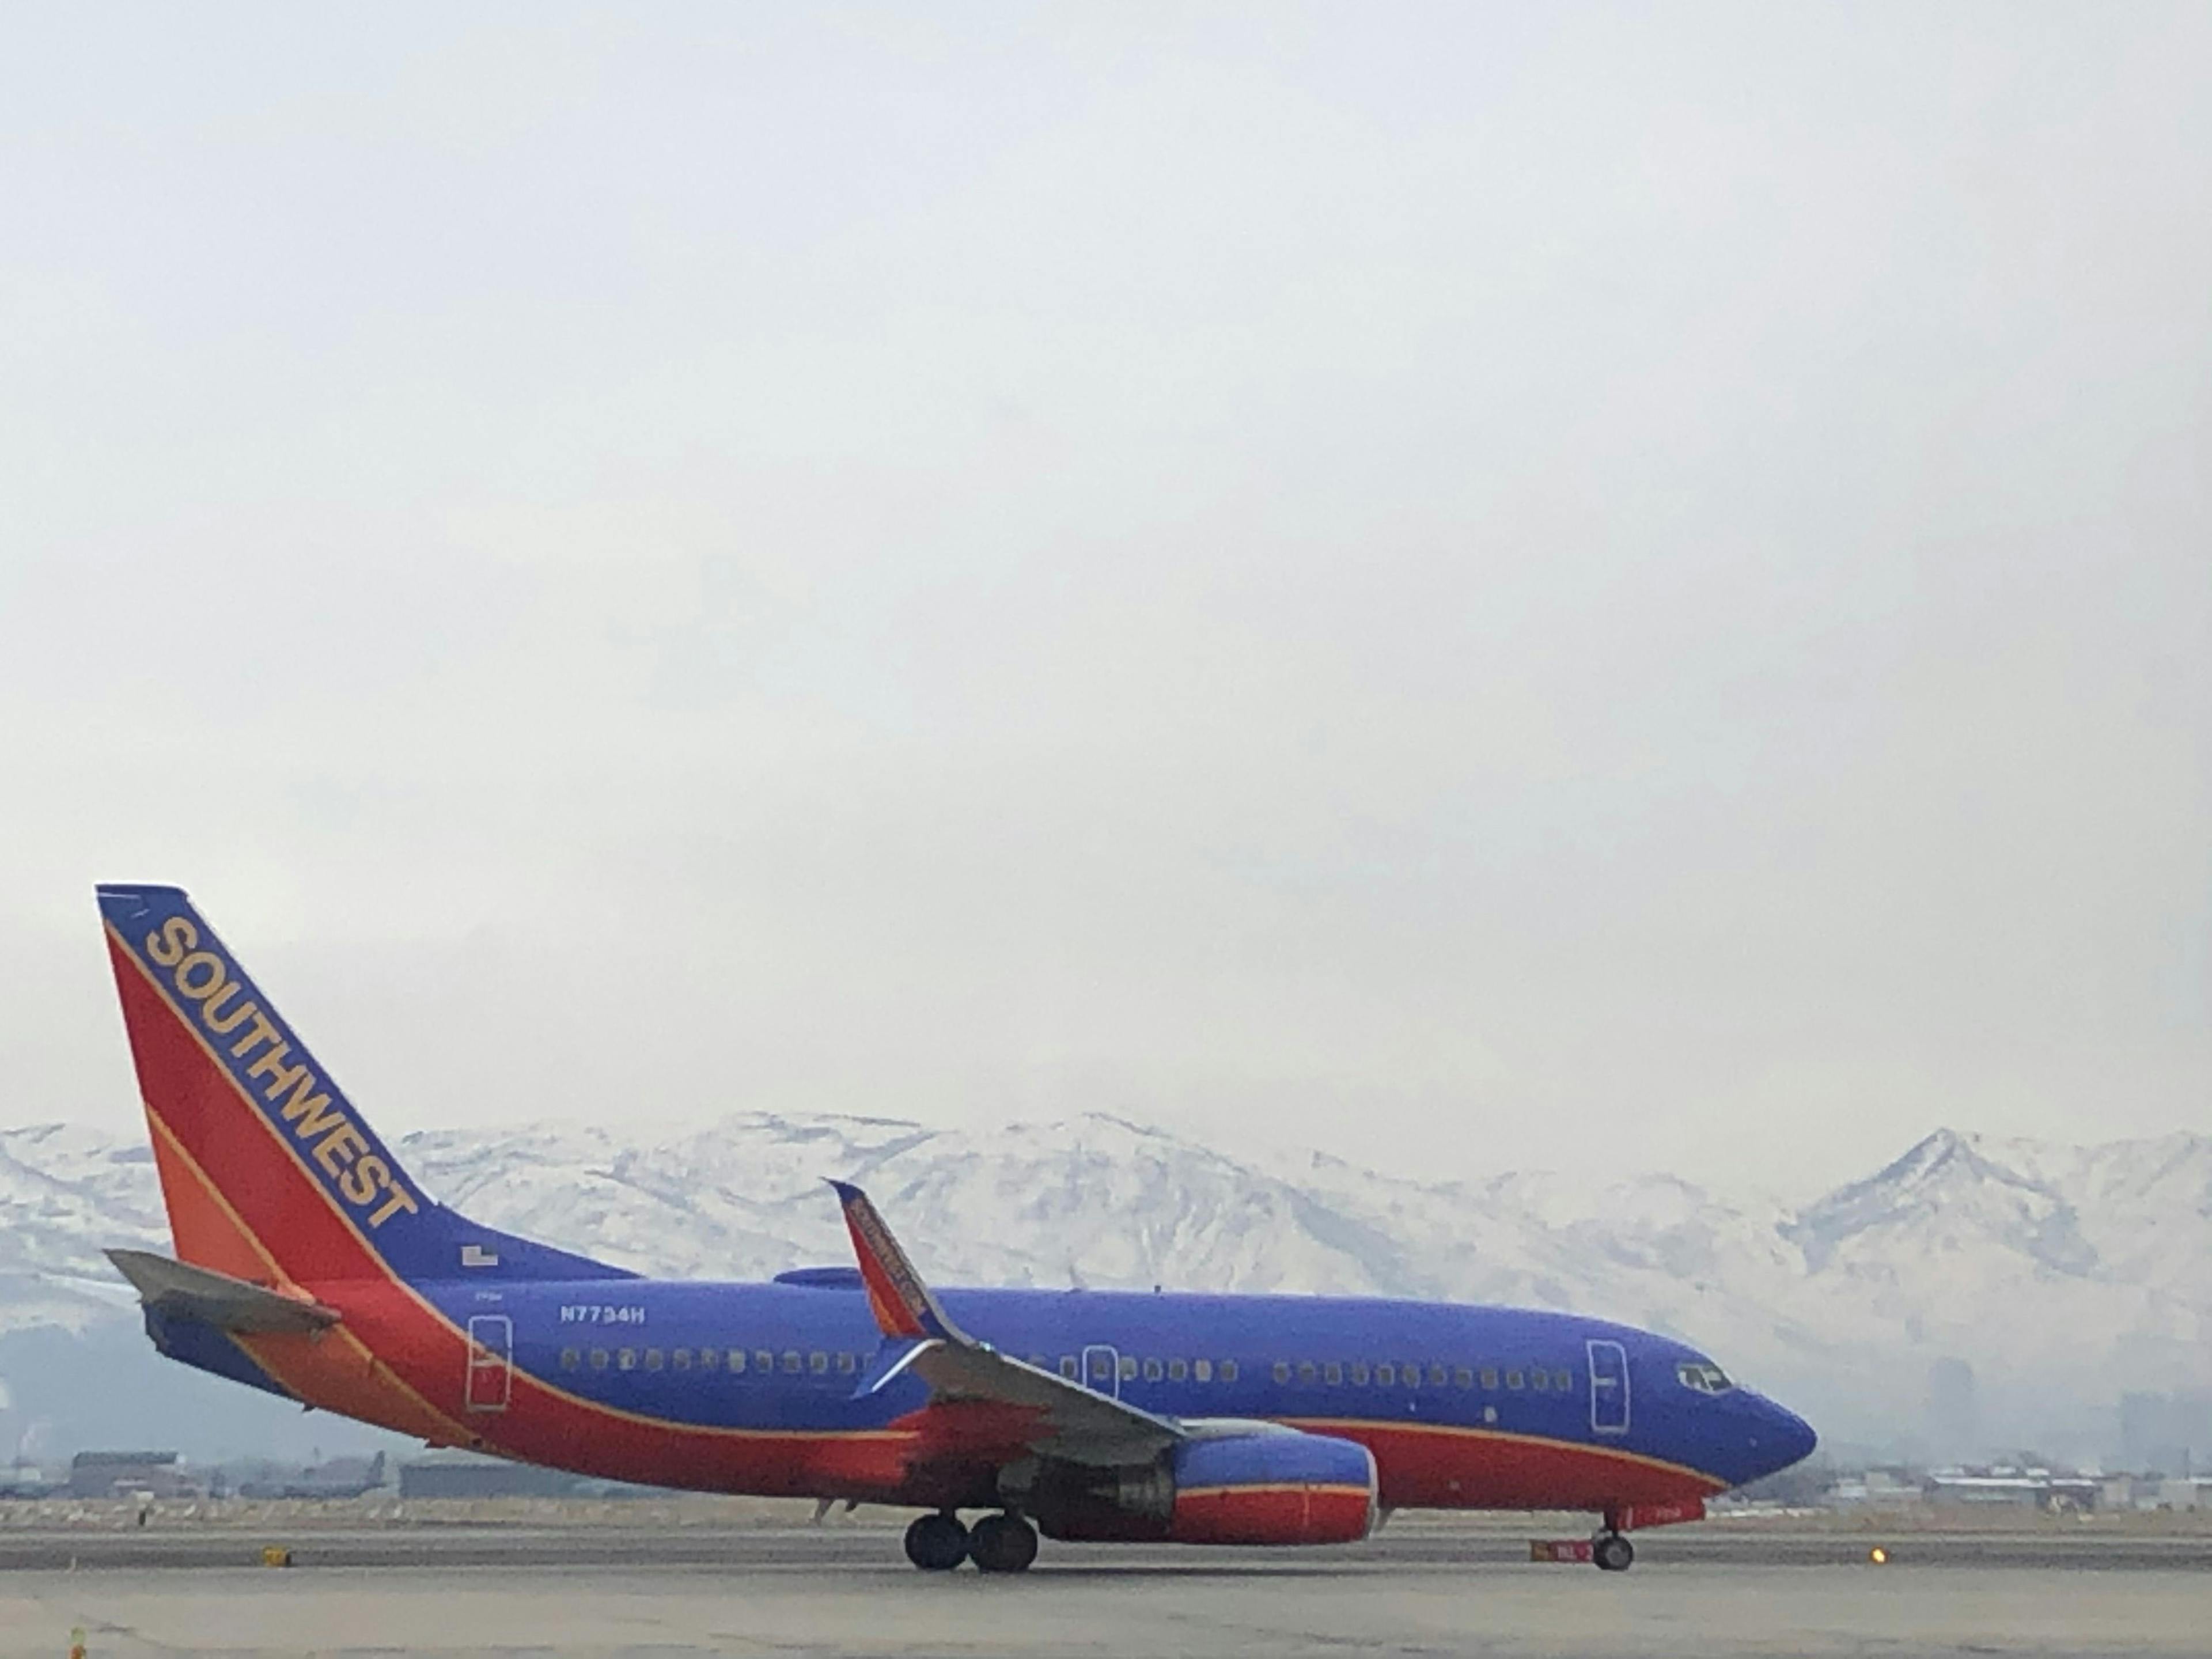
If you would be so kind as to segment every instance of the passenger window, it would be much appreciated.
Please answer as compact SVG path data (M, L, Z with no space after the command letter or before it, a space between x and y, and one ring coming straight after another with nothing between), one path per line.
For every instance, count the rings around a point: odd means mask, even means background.
M848 1352L841 1352L836 1357L836 1367L840 1375L854 1375L858 1368L856 1356Z
M1219 1379L1225 1383L1235 1383L1239 1379L1239 1364L1234 1358L1223 1360L1218 1366Z
M1211 1361L1200 1358L1194 1362L1193 1371L1194 1380L1201 1383L1212 1381L1213 1368ZM1225 1380L1229 1380L1230 1374L1224 1365L1224 1376Z
M1355 1386L1365 1386L1369 1383L1370 1376L1369 1366L1364 1362L1353 1362L1350 1367L1350 1380Z
M1074 1355L1062 1355L1059 1362L1059 1369L1063 1377L1072 1380L1078 1379L1078 1361Z
M720 1359L720 1350L703 1348L698 1352L698 1364L701 1369L710 1370L718 1369ZM738 1363L732 1365L733 1370L742 1370L742 1351L732 1351L732 1357Z
M1505 1374L1505 1386L1510 1390L1520 1390L1523 1386L1523 1373L1518 1370L1509 1369Z
M602 1349L591 1350L590 1363L592 1370L602 1371L608 1368L610 1356L608 1351Z
M1375 1376L1377 1386L1394 1387L1395 1383L1395 1368L1389 1362L1381 1362L1375 1368Z
M1146 1358L1142 1364L1145 1380L1151 1382L1161 1382L1164 1374L1162 1362L1157 1358Z
M823 1351L813 1351L809 1357L809 1370L816 1376L826 1376L830 1369L830 1358L828 1353Z
M1480 1375L1480 1386L1486 1390L1494 1391L1498 1389L1499 1378L1498 1370L1494 1368L1486 1367L1481 1370Z
M1556 1390L1562 1392L1571 1392L1573 1386L1573 1380L1571 1373L1566 1370L1560 1370L1554 1373L1553 1384Z
M686 1348L680 1348L672 1352L671 1360L673 1369L679 1370L689 1370L691 1365L691 1351Z
M753 1353L753 1366L756 1370L763 1373L771 1373L775 1370L775 1360L774 1353L768 1350L755 1350Z
M1298 1363L1297 1370L1298 1381L1303 1386L1310 1387L1315 1385L1318 1378L1317 1366L1310 1360Z
M1429 1369L1428 1378L1429 1384L1433 1387L1444 1387L1449 1380L1448 1369L1443 1364L1431 1364Z
M1138 1376L1138 1361L1134 1357L1122 1356L1119 1364L1119 1376L1122 1381L1134 1380Z
M1168 1376L1170 1381L1180 1382L1186 1380L1188 1370L1188 1362L1182 1358L1170 1359L1168 1364Z
M581 1361L580 1352L573 1346L562 1349L560 1358L562 1369L573 1371L580 1368Z
M1288 1384L1291 1377L1291 1367L1287 1361L1277 1361L1273 1364L1272 1372L1274 1382L1279 1384Z
M1408 1364L1401 1367L1401 1383L1407 1388L1418 1388L1421 1382L1421 1368L1419 1364Z
M799 1375L804 1370L804 1358L798 1350L786 1350L782 1355L781 1368L784 1373L790 1375Z
M628 1347L617 1351L617 1370L627 1371L633 1370L636 1364L636 1352Z
M1466 1366L1459 1366L1455 1369L1454 1380L1455 1386L1462 1389L1473 1388L1474 1380L1472 1369Z
M1340 1386L1343 1380L1343 1368L1340 1363L1330 1362L1324 1364L1322 1374L1325 1383L1329 1386Z
M1529 1379L1531 1388L1535 1391L1548 1391L1550 1380L1548 1372L1545 1369L1539 1368L1532 1370Z
M664 1368L664 1352L657 1348L651 1348L645 1352L645 1369L650 1371L659 1371Z

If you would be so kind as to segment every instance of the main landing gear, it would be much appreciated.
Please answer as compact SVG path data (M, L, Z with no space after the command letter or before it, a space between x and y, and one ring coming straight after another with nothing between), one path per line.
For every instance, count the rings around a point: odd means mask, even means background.
M1614 1572L1626 1571L1632 1565L1635 1552L1629 1540L1620 1533L1608 1531L1600 1534L1592 1540L1591 1560L1600 1570Z
M915 1566L927 1571L947 1571L957 1567L968 1556L970 1535L955 1515L949 1513L923 1515L912 1522L905 1534L904 1547L908 1558Z
M979 1570L988 1573L1018 1573L1026 1571L1035 1560L1038 1548L1038 1536L1033 1527L1019 1516L1009 1512L988 1516L977 1522L969 1534L969 1554Z
M979 1571L988 1573L1018 1573L1027 1570L1036 1559L1039 1542L1035 1530L1024 1519L1012 1513L992 1514L980 1520L971 1530L950 1511L921 1516L911 1523L905 1534L905 1551L913 1565L925 1571L949 1571L971 1559Z

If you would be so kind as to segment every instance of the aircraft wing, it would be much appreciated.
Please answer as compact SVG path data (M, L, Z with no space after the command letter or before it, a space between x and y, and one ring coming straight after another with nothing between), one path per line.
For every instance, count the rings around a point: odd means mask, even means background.
M884 1336L913 1343L901 1358L862 1388L873 1391L909 1369L930 1386L933 1405L989 1412L1009 1426L1003 1431L1033 1452L1076 1462L1107 1466L1146 1462L1187 1435L1181 1425L1006 1354L961 1331L921 1278L865 1193L849 1183L831 1182L842 1206L871 1308Z
M204 1268L145 1251L112 1248L104 1253L139 1292L143 1304L225 1330L248 1334L316 1331L337 1323L341 1316L337 1310Z

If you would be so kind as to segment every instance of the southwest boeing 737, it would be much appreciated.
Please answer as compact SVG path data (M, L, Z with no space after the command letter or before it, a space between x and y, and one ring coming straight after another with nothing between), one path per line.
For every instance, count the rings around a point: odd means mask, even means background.
M476 1224L425 1194L179 889L112 884L97 894L177 1254L108 1253L140 1292L149 1334L167 1357L282 1396L428 1441L629 1483L917 1508L905 1549L918 1568L1021 1571L1035 1559L1039 1530L1055 1540L1300 1546L1360 1540L1397 1508L1583 1510L1601 1517L1589 1559L1616 1571L1632 1561L1630 1529L1701 1516L1705 1499L1806 1456L1815 1436L1800 1418L1731 1381L1705 1355L1668 1337L1567 1314L1384 1299L930 1288L862 1191L836 1182L858 1266L798 1269L766 1284L661 1281Z

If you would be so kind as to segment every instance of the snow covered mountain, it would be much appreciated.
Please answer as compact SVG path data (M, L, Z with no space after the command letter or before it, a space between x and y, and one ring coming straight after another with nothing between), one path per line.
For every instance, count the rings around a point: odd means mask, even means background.
M0 1132L0 1332L51 1326L73 1330L129 1312L133 1297L116 1288L117 1275L100 1252L105 1246L126 1245L166 1249L170 1243L149 1145L118 1140L77 1127L52 1124Z
M1599 1313L1691 1337L1741 1374L1804 1407L1831 1437L1895 1446L1918 1430L1932 1364L1963 1359L1980 1379L1979 1412L1993 1439L2089 1445L2120 1392L2212 1383L2212 1137L2187 1135L2077 1148L1938 1132L1888 1167L1798 1212L1731 1200L1666 1175L1599 1188L1557 1175L1507 1175L1475 1183L1424 1183L1385 1176L1320 1154L1243 1159L1099 1114L972 1135L891 1120L743 1114L690 1131L550 1126L411 1134L398 1148L424 1188L486 1222L651 1273L753 1279L801 1263L844 1261L848 1246L820 1177L834 1172L866 1183L933 1277L948 1283L1307 1291L1498 1301ZM61 1329L88 1337L130 1318L129 1301L98 1252L103 1244L167 1245L148 1150L74 1127L0 1131L0 1385L24 1377L3 1334Z

